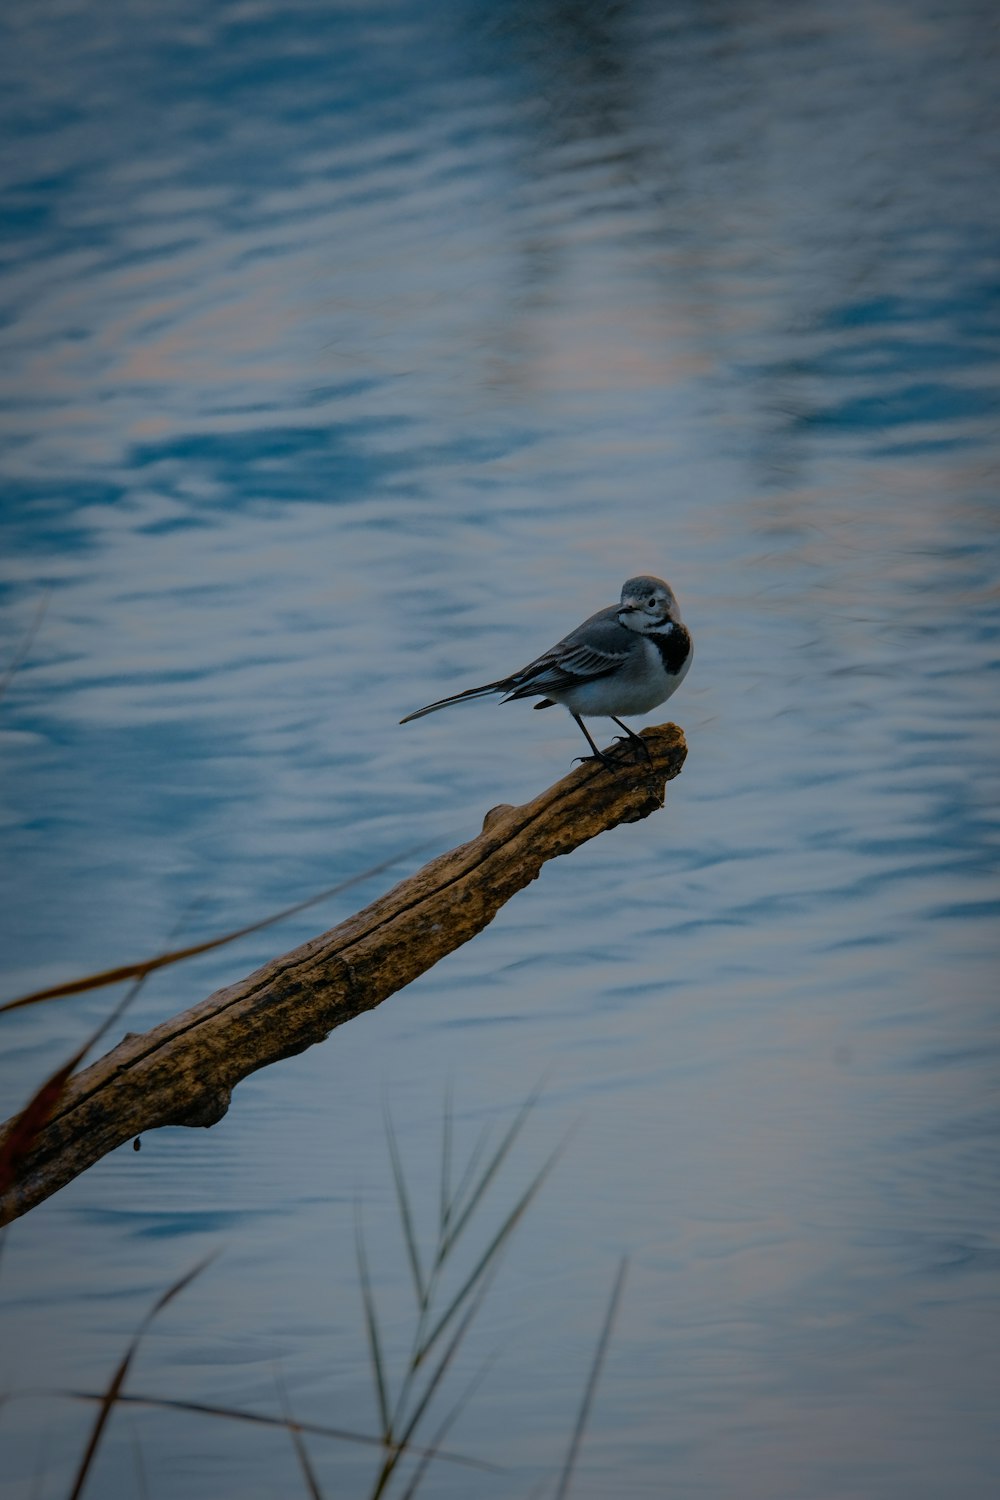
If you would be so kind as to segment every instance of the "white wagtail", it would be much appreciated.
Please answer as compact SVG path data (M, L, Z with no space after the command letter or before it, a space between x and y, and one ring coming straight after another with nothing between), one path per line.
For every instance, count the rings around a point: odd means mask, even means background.
M573 715L596 758L611 768L584 724L582 715L610 717L649 756L647 744L617 716L647 713L670 697L688 672L694 648L669 585L657 577L640 576L628 580L622 588L620 602L595 613L545 653L511 676L435 701L399 721L404 724L456 702L501 693L504 701L540 696L535 710L561 703Z

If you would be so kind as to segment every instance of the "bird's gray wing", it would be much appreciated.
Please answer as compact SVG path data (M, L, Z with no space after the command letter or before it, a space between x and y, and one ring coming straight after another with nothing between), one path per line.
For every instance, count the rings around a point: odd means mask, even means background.
M561 690L609 675L619 669L635 648L636 637L618 622L616 605L595 614L553 647L507 680L509 700Z

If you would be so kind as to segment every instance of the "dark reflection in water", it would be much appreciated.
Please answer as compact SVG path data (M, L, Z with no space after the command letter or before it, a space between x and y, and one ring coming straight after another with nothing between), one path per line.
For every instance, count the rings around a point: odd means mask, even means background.
M992 1497L996 1475L997 1029L997 24L990 4L588 4L69 3L41 0L6 17L0 71L4 227L0 245L0 628L9 658L47 590L44 626L1 706L5 994L234 926L427 839L441 849L475 832L487 807L532 796L577 753L566 718L484 705L399 728L406 710L528 658L644 569L670 577L699 646L696 667L671 706L692 747L665 814L558 862L474 943L323 1047L246 1082L219 1128L147 1135L13 1229L0 1267L5 1389L89 1387L104 1379L151 1299L210 1246L224 1257L164 1318L134 1374L137 1389L274 1410L277 1360L303 1420L375 1425L353 1258L354 1191L362 1186L390 1355L403 1357L407 1288L381 1131L389 1096L427 1235L437 1207L441 1099L454 1078L458 1145L505 1121L541 1073L549 1079L518 1164L525 1176L572 1122L574 1141L521 1230L457 1380L499 1343L504 1352L453 1434L455 1446L509 1466L480 1493L523 1497L563 1454L618 1254L633 1266L573 1493L597 1496ZM107 1497L135 1493L132 1435L164 1492L251 1497L300 1492L290 1449L172 1414L112 1423L95 1485ZM87 1414L26 1396L0 1411L10 1496L62 1495ZM101 994L6 1019L0 1069L5 1111L105 1013ZM130 1025L147 1026L316 930L315 915L149 982ZM330 1493L363 1494L371 1465L352 1451L315 1453ZM467 1476L441 1467L428 1494L467 1497ZM331 923L381 887L377 880L328 912Z

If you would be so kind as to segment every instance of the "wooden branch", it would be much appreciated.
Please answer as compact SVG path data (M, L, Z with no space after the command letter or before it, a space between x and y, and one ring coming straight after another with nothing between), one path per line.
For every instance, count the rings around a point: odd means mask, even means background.
M645 730L650 762L627 744L617 753L614 772L587 761L526 805L500 805L487 814L480 836L439 856L356 915L144 1034L128 1033L119 1045L71 1080L48 1121L13 1163L13 1181L0 1198L0 1225L26 1212L127 1140L163 1125L212 1126L227 1112L233 1087L253 1071L324 1040L334 1027L377 1005L484 928L513 894L537 877L544 862L621 823L639 821L664 805L665 782L679 773L687 750L679 727L669 724ZM0 1130L0 1149L17 1126L17 1116Z

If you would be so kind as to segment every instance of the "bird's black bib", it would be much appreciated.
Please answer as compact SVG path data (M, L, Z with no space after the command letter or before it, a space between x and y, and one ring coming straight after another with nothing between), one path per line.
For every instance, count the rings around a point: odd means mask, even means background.
M691 648L691 638L685 626L673 623L672 629L664 633L647 632L647 638L653 642L659 651L665 671L672 676L679 672L688 658Z

